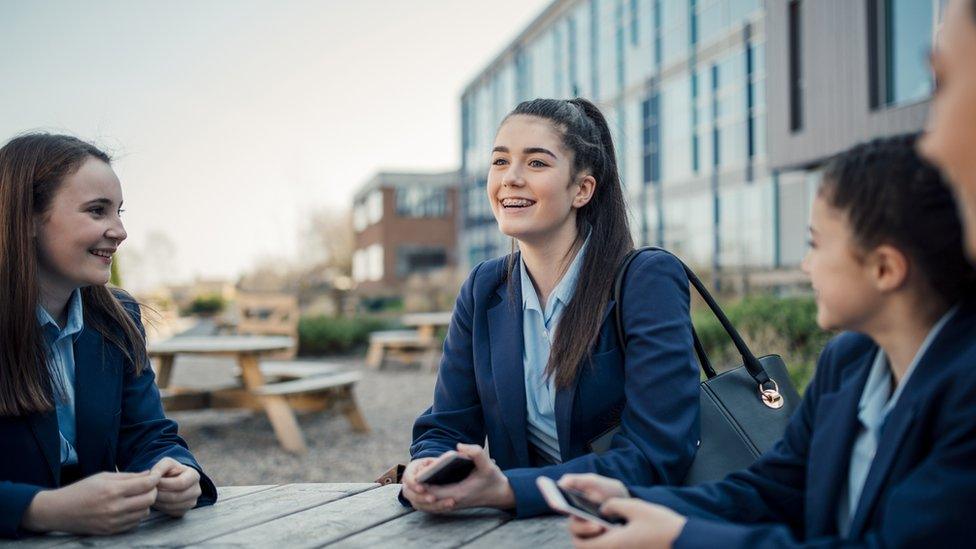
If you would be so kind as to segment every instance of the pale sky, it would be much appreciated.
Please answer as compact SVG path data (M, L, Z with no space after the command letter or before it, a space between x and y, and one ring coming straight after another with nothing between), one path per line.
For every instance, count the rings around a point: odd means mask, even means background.
M459 162L459 97L464 86L547 5L551 0L216 0L151 2L147 0L94 1L0 0L0 140L30 130L65 132L96 142L116 157L115 168L122 181L129 238L123 246L122 267L137 261L153 267L133 271L127 283L145 286L163 279L184 280L195 276L231 278L268 257L289 261L299 255L298 236L309 213L327 207L346 210L357 187L380 169L453 169Z

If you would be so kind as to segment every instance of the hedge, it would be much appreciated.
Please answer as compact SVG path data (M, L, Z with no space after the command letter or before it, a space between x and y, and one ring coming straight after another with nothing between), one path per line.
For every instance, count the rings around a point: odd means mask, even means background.
M819 354L831 334L820 329L816 323L816 305L812 297L781 298L769 296L752 297L722 305L723 310L757 357L769 354L781 355L788 367L795 386L802 392L812 377ZM735 350L722 326L707 307L703 306L693 312L693 320L703 345L716 370L733 367L741 363L741 359Z
M330 354L349 353L368 343L369 334L374 331L389 328L389 321L367 317L339 317L315 316L301 318L298 325L299 341L298 354L304 356Z

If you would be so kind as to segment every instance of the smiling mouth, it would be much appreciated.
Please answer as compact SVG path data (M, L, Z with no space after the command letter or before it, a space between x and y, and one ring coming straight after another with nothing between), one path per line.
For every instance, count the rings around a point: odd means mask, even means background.
M507 209L511 208L512 209L525 208L534 205L535 201L529 199L519 198L505 198L500 201L502 206Z
M93 250L89 250L89 253L98 257L109 259L112 259L114 251L95 249L91 249Z

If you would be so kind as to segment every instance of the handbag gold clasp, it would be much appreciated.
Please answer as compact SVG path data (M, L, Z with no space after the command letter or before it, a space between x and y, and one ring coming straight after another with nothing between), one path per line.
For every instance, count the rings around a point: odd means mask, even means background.
M762 403L772 409L778 409L782 408L785 402L778 389L778 385L774 380L770 380L773 385L773 389L764 389L760 384L759 389Z

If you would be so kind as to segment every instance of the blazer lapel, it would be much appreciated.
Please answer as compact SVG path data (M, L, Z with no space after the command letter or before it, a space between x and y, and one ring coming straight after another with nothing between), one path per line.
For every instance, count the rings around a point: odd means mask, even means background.
M488 328L492 373L501 415L511 439L518 461L526 467L530 464L526 432L527 428L527 409L524 378L523 355L523 318L521 289L518 277L510 276L496 289L500 300L488 310ZM514 301L511 300L509 284L513 284Z
M75 379L76 451L78 455L79 465L83 474L89 474L99 469L105 452L108 433L116 410L112 404L117 402L116 396L119 374L105 362L107 350L103 337L96 331L85 327L74 346Z
M564 462L584 453L583 445L588 441L575 440L573 436L572 423L574 404L583 369L589 367L588 361L584 359L572 385L568 387L557 389L554 409L561 456ZM615 305L614 301L610 300L602 316L600 333L601 337L605 334L609 333L605 325ZM595 354L601 343L599 338L591 351ZM609 346L615 345L617 341L613 341ZM619 351L625 356L624 350Z
M60 486L60 437L56 410L51 410L46 412L31 414L26 417L35 439L45 458L55 486Z
M849 464L852 447L859 423L857 416L858 405L870 368L870 363L874 358L877 348L873 346L860 361L860 365L850 370L857 373L840 386L839 391L822 396L817 406L816 425L810 445L808 462L807 537L835 534L837 530L835 509L848 476Z

